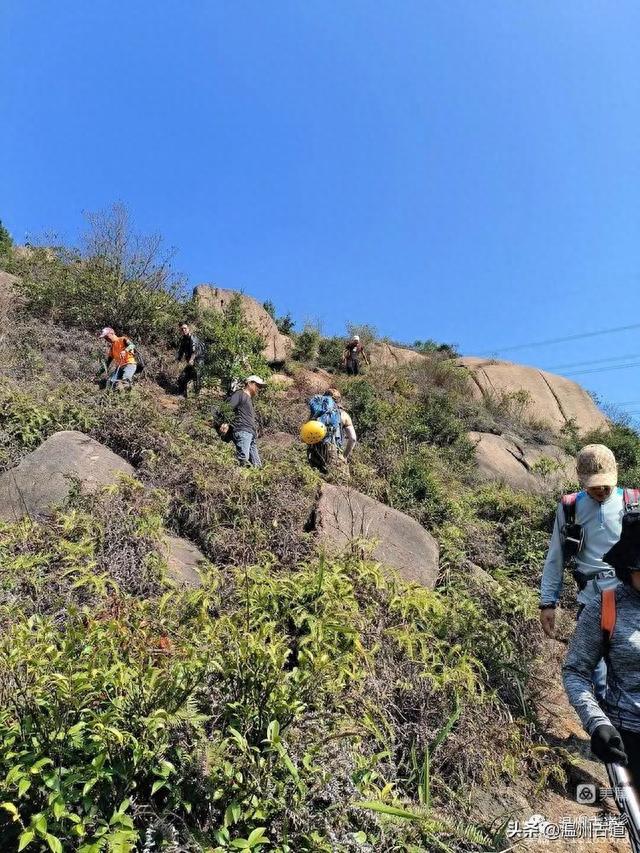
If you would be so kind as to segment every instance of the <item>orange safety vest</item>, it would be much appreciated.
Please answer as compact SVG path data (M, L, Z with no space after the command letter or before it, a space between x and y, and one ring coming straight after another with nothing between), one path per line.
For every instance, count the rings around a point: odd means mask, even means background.
M125 350L130 345L131 341L124 336L117 338L112 342L109 357L120 367L130 364L136 364L136 360L133 352Z

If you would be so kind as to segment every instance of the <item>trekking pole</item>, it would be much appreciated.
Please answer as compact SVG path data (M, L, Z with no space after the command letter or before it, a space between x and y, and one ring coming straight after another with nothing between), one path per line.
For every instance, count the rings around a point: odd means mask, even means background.
M630 845L633 853L640 853L640 804L628 770L624 767L615 763L606 763L606 767L616 803L621 814L625 818L628 832Z

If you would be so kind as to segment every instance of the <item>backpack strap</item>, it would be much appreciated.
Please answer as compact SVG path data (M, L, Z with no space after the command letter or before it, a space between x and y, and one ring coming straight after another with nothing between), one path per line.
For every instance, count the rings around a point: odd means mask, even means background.
M573 493L565 494L562 498L562 504L566 526L567 525L575 524L577 495L579 494L575 492Z
M601 591L601 625L603 644L605 651L605 658L608 653L610 642L616 623L616 587L612 588L606 588Z
M635 488L631 489L625 488L623 491L623 497L625 512L631 511L639 509L640 501L640 490Z

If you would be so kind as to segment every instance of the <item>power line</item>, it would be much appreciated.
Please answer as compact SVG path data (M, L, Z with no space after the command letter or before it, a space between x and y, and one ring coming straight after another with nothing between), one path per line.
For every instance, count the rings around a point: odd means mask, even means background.
M640 329L640 323L624 326L616 327L583 333L562 337L509 346L500 348L484 353L484 355L489 356L495 353L501 353L561 343L625 331Z
M609 357L563 364L542 368L549 371L565 369L599 364L638 358L639 354L637 350L636 352L618 356L613 356Z
M605 367L596 368L574 371L566 374L566 376L571 376L607 372L631 368L640 367L640 360L626 364L616 365Z

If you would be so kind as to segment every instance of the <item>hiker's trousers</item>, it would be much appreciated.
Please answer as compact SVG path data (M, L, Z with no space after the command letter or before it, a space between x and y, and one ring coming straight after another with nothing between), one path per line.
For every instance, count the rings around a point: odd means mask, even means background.
M261 467L262 463L257 446L255 436L251 432L239 430L234 430L233 435L233 439L236 449L236 457L238 462L242 465L249 465L255 467Z

